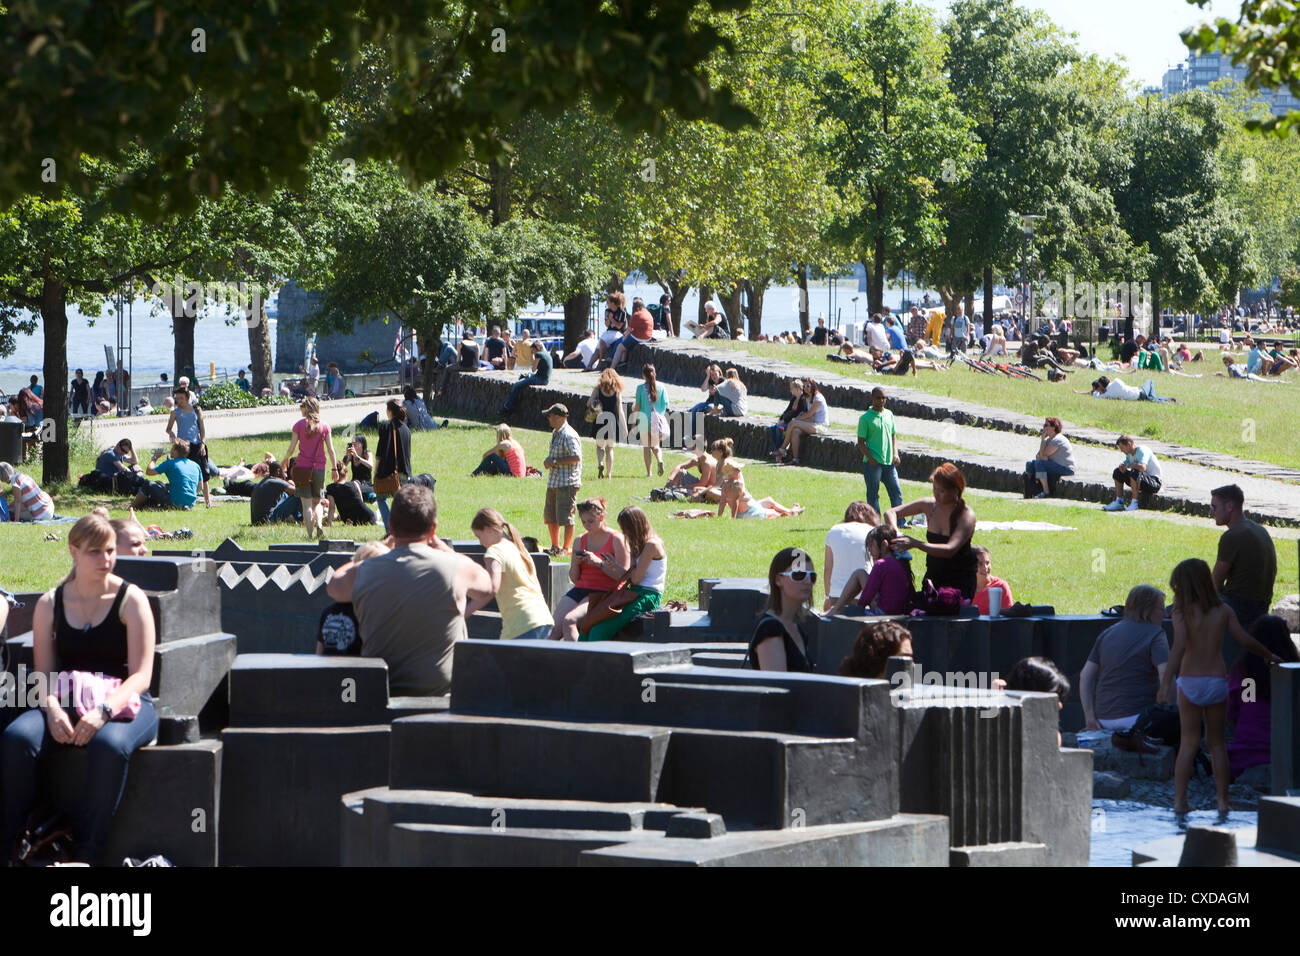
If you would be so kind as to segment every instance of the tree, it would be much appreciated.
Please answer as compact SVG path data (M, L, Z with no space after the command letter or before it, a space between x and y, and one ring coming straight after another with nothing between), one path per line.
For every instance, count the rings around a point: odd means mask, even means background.
M941 179L966 178L978 151L970 136L971 123L961 112L940 70L946 44L927 9L899 0L865 4L859 16L834 24L830 31L847 62L819 76L817 102L822 118L832 123L835 130L824 148L835 163L828 178L846 203L846 210L837 216L829 234L852 248L867 269L869 312L882 312L884 275L897 273L914 256L940 244L943 225L937 187Z
M1300 11L1295 0L1242 0L1237 22L1222 17L1182 32L1183 41L1192 51L1204 54L1221 52L1230 57L1234 65L1246 67L1245 85L1248 90L1287 89L1293 97L1300 98ZM1247 119L1247 129L1283 135L1300 128L1300 111L1292 109L1282 117L1260 114ZM1209 0L1186 0L1204 9Z
M370 45L382 52L384 97L352 128L337 157L391 158L416 180L434 180L471 153L485 159L498 155L509 123L534 111L557 112L585 91L622 126L656 129L667 110L736 127L750 120L727 91L708 84L699 64L723 41L702 16L710 9L742 8L748 0L659 0L646 4L614 4L598 0L571 0L563 17L537 0L499 0L473 5L445 0L248 0L235 4L171 0L166 5L8 0L0 9L0 62L7 64L0 90L0 207L29 192L53 193L52 184L69 186L72 195L150 214L187 212L228 185L243 193L267 196L278 185L301 187L312 149L330 136L329 105L343 89L345 73ZM79 170L78 157L89 155L121 163L140 142L155 147L156 162L107 196ZM180 136L184 117L197 114L200 121Z
M1167 100L1148 99L1130 111L1123 133L1130 147L1123 168L1109 172L1124 229L1138 245L1145 246L1149 259L1153 319L1157 321L1164 303L1186 310L1211 311L1234 295L1237 287L1257 275L1248 235L1228 198L1219 153L1227 129L1226 115L1229 108L1218 96L1202 91L1192 91ZM1134 317L1130 313L1125 320L1125 335L1132 335Z

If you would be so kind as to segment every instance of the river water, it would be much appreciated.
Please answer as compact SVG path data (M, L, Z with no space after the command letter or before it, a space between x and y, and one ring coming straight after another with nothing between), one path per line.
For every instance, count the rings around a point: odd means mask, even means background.
M159 380L160 373L173 371L173 333L170 315L143 300L133 303L134 332L133 381L141 385ZM200 375L206 375L210 363L215 366L218 377L224 372L232 375L250 362L247 335L242 323L228 324L223 316L213 315L201 318L195 330L195 363ZM98 317L85 315L69 307L68 362L70 376L79 366L92 381L96 371L106 368L104 346L116 344L116 316L111 309ZM809 285L810 310L814 323L819 315L826 315L832 326L837 312L840 324L866 321L866 294L858 291L858 284L850 275L832 284L825 281ZM10 393L27 384L30 374L42 375L44 356L43 340L39 330L34 335L18 337L15 354L0 358L0 389ZM798 286L776 286L768 290L764 299L763 331L767 334L798 330ZM635 295L656 303L663 291L657 284L629 281L624 286L629 303ZM694 317L698 311L698 292L692 291L683 302L683 318ZM902 290L886 289L885 304L897 310L902 302ZM276 354L276 321L271 320L272 354ZM547 308L542 302L529 303L524 311L539 311Z

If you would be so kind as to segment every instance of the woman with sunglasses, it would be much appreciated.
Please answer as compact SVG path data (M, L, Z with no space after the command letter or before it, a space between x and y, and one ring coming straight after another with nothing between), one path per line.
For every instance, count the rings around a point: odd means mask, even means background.
M915 549L927 554L926 576L936 588L951 587L959 590L966 602L973 600L977 586L978 560L971 544L976 525L976 513L962 500L966 482L961 472L952 462L945 462L930 473L933 495L884 512L884 525L896 529L900 518L924 514L927 520L926 542L902 535L891 542L894 552Z
M807 604L811 600L817 576L811 556L800 548L786 548L776 554L770 564L768 577L770 594L766 612L757 623L749 645L748 664L753 669L793 672L812 672L815 668L808 638L802 628L807 616Z

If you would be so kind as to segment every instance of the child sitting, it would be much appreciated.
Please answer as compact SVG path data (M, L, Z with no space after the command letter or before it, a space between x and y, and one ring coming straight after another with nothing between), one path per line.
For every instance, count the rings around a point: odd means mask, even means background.
M719 473L722 480L721 489L721 497L717 514L721 516L728 507L734 518L768 518L785 517L802 513L804 508L797 503L791 508L787 508L770 497L756 500L748 493L740 467L729 460L722 467Z

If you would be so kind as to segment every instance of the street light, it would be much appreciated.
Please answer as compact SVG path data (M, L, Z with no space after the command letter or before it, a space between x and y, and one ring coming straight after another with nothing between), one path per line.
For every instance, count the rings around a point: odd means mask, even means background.
M1027 265L1028 259L1027 252L1028 246L1032 241L1034 234L1034 222L1046 217L1042 215L1030 214L1017 214L1022 223L1022 262L1021 277L1024 287L1022 304L1025 308L1025 321L1026 327L1033 318L1032 297L1032 285L1028 276Z
M859 296L853 296L851 299L854 305L854 325L856 326L857 322L856 313L856 304L858 300Z

